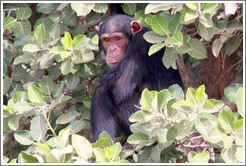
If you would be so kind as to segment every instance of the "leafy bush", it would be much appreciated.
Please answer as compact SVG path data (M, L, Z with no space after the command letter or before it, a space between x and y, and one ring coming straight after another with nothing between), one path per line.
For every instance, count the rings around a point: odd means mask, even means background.
M127 138L127 142L132 148L123 146L118 142L123 142L122 137L117 137L115 142L105 132L101 133L100 138L97 142L92 143L90 128L90 116L91 98L99 76L108 69L98 49L98 37L95 33L94 27L104 20L111 5L105 4L63 3L14 4L5 2L3 12L3 100L3 148L4 162L17 163L104 163L149 162L187 162L192 163L225 162L230 163L243 162L243 155L244 142L243 135L243 97L242 74L243 69L242 44L242 32L243 5L232 3L221 4L217 3L187 3L121 4L124 13L132 16L144 26L152 30L144 34L144 38L153 45L149 51L149 56L166 46L163 58L163 63L166 68L178 68L186 88L184 92L177 84L159 92L144 90L140 102L141 106L137 112L130 117L130 121L135 122L131 127L133 134Z

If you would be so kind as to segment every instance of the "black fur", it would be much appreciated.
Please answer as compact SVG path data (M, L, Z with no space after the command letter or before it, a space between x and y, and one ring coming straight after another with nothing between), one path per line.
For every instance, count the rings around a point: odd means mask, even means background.
M167 88L171 85L176 84L183 86L179 72L176 70L165 68L162 62L162 58L164 53L164 49L151 56L148 55L148 51L151 44L146 41L143 37L143 34L148 31L145 27L138 33L133 36L131 34L130 27L130 23L133 19L124 15L115 15L113 16L119 19L128 18L121 21L128 26L123 29L120 26L116 28L127 35L130 41L129 42L124 57L117 67L111 69L100 77L99 84L94 93L92 102L91 121L92 130L94 141L98 140L98 136L102 131L106 130L113 139L115 136L116 129L120 129L125 135L129 136L131 132L129 127L131 123L128 120L131 115L138 110L134 105L140 106L139 103L142 91L146 87L150 90L159 90ZM108 27L107 23L110 18L101 25L100 29L99 36L105 32Z

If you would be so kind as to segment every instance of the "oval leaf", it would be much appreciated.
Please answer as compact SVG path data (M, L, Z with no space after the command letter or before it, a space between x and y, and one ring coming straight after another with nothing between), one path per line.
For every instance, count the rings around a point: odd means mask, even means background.
M22 130L20 131L16 131L18 132L14 133L14 137L16 141L23 145L31 145L33 143L30 132L26 130Z
M167 3L152 3L151 5L151 3L147 5L145 9L145 14L154 13L156 13L160 11L166 11L170 9L171 8L171 4Z
M77 16L84 16L90 13L93 8L95 7L95 3L71 3L71 7L77 14Z
M66 32L65 33L64 42L64 46L68 48L70 48L72 45L72 39L70 33Z
M88 140L84 137L77 135L78 134L73 134L72 137L72 145L75 149L77 153L80 158L86 160L91 157L92 157L92 146Z
M202 42L201 43L198 39L192 38L188 41L188 43L191 47L191 49L192 50L188 51L188 54L192 57L196 59L203 59L207 58L207 51L205 47Z
M150 43L160 43L164 41L166 39L164 37L158 34L153 31L149 31L147 32L143 35L144 39Z
M14 18L12 17L4 17L3 22L3 29L8 29L13 27L15 22Z
M157 15L153 17L151 21L151 26L153 30L157 33L161 35L165 35L167 34L168 24L167 20L163 17L159 15Z
M45 28L43 24L41 24L37 26L34 31L34 36L37 41L43 44L45 41L46 37L46 33Z
M40 47L39 49L38 45L34 44L27 44L23 47L23 51L31 52L32 53L40 51Z
M40 89L37 87L33 85L29 85L28 88L28 99L33 103L39 105L43 105L44 101L44 97Z
M50 76L46 76L44 77L43 77L39 83L40 88L44 94L49 95L51 95L54 91L55 89L53 80Z
M31 135L32 137L35 141L39 141L43 139L45 140L45 136L48 128L47 122L45 120L44 116L40 114L39 114L35 116L34 116L31 121L30 130Z
M165 45L165 43L159 43L152 45L149 50L148 55L150 56L162 49Z

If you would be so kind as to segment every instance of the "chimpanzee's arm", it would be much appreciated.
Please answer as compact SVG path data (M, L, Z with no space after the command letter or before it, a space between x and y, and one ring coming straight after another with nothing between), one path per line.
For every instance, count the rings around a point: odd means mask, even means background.
M115 137L116 125L113 111L114 109L113 102L109 93L104 87L100 86L95 90L95 91L92 102L91 119L91 123L94 142L95 141L99 140L98 139L99 134L105 130L106 130L110 137L111 136L113 138Z

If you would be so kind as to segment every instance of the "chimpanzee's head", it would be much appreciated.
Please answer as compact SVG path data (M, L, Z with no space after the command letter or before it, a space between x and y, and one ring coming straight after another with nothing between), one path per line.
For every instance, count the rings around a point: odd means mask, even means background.
M118 14L112 16L108 18L99 26L95 26L97 33L98 33L100 42L99 43L99 47L103 46L103 50L104 50L106 56L106 60L107 64L111 67L116 67L118 64L122 59L126 50L127 46L133 35L134 35L142 30L142 25L132 18L128 16L120 14Z

